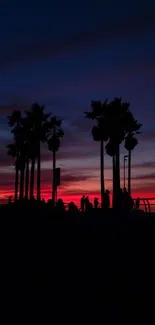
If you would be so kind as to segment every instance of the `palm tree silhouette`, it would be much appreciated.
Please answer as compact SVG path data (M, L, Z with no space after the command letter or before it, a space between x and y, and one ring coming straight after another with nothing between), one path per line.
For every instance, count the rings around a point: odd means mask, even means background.
M85 112L85 117L96 121L97 125L94 125L92 129L92 134L94 141L99 141L100 143L100 163L101 183L101 205L103 209L104 193L105 189L104 178L104 141L105 143L108 139L107 116L107 112L108 106L107 101L106 99L103 103L100 101L92 101L91 104L91 112Z
M109 103L109 107L108 111L109 117L107 115L107 121L109 133L109 141L106 146L106 150L107 154L113 157L113 206L117 206L117 196L119 195L120 187L120 151L119 146L126 138L125 145L129 150L129 193L130 191L130 181L131 159L131 151L137 143L133 136L136 132L137 133L141 126L134 118L132 113L129 111L130 103L126 102L122 102L121 98L116 98Z
M49 120L46 124L47 136L48 150L52 152L53 154L53 180L52 193L52 197L53 205L55 205L55 192L56 188L55 179L56 159L56 153L59 149L60 145L60 139L64 136L64 132L61 127L62 123L62 120L58 119L54 116L55 117L51 117L50 122Z
M25 169L26 149L26 142L27 140L25 130L23 123L23 118L21 117L20 125L17 125L14 129L13 131L14 135L15 140L16 138L16 142L18 145L19 151L18 168L20 171L20 194L19 196L20 200L23 200L24 196L24 175Z
M138 142L138 141L135 136L141 133L140 130L142 126L134 117L132 113L130 111L126 114L125 127L126 130L125 143L124 147L125 145L126 150L128 150L128 192L131 196L131 153L133 149L137 146Z
M33 136L33 134L31 134L31 146L29 150L29 157L31 161L31 165L30 178L30 199L32 200L34 197L34 184L35 168L35 164L37 155L36 146L36 140Z
M109 103L108 108L107 115L108 113L107 120L108 128L109 140L108 144L106 146L106 150L107 154L113 157L113 206L116 206L118 201L117 198L120 192L120 145L123 141L125 137L126 131L126 126L125 122L127 119L126 115L127 116L129 109L130 104L127 102L123 102L121 98L116 97L116 98Z
M24 196L24 180L25 164L25 156L24 147L20 152L19 160L18 164L18 168L20 172L20 192L19 199L22 200L23 200Z
M15 199L14 197L15 202L17 201L18 197L18 190L19 174L18 162L19 158L19 148L18 148L16 143L15 142L11 144L8 144L6 148L8 149L8 155L14 158L15 158L15 163L14 161L15 169L15 189L14 191L15 195L14 193Z
M14 110L12 113L12 115L8 116L8 124L11 129L11 134L12 134L14 139L14 143L7 146L8 150L8 154L15 158L16 156L15 167L16 170L15 175L15 201L17 201L18 197L18 191L19 173L19 161L21 145L20 133L22 128L21 122L22 120L21 112L18 110Z
M25 199L28 199L28 194L29 190L28 192L29 186L29 158L30 160L29 152L26 146L26 156L25 154L26 158L25 156L26 162L26 167L25 182Z
M25 143L25 147L24 145L25 151L25 163L26 167L25 180L25 198L28 199L29 189L29 166L30 160L33 160L33 158L36 158L36 150L35 143L33 139L33 135L31 127L31 121L27 115L26 117L24 117L22 122L24 131ZM31 188L32 186L31 194L31 198L32 198L34 191L34 175L35 159L32 164L32 171Z
M115 139L110 139L108 143L107 142L105 149L106 147L106 152L111 158L112 156L112 162L113 178L113 207L115 207L116 197L116 193L115 195L116 191L116 157L117 145L114 140Z
M31 135L30 137L32 142L31 159L32 163L31 166L31 172L30 191L30 195L31 199L33 197L34 187L34 180L35 160L37 156L37 200L40 201L40 185L41 167L41 163L40 152L41 142L45 142L46 140L46 136L47 130L45 126L46 126L46 122L49 117L52 114L46 114L44 111L44 106L41 106L37 103L33 103L30 111L26 111L26 115L28 120L29 128Z

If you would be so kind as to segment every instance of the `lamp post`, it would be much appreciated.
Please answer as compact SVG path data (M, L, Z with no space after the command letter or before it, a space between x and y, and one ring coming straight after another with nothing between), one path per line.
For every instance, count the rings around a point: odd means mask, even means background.
M128 155L124 155L124 189L125 187L125 163L128 157Z

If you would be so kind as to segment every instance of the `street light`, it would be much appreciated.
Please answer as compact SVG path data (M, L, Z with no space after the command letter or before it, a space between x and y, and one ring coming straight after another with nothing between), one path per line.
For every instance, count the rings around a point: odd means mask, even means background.
M127 161L128 155L124 155L124 189L125 187L125 162Z

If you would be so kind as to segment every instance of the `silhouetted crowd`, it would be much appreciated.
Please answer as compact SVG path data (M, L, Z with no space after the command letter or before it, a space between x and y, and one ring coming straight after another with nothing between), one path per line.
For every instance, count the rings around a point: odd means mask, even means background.
M98 198L95 197L94 200L94 205L89 201L89 197L83 195L81 199L80 206L80 211L84 212L89 210L90 209L94 208L95 209L99 208L99 203ZM110 193L107 189L104 193L103 204L104 208L107 209L110 207Z
M73 201L67 204L60 198L56 201L56 206L54 207L52 199L48 199L47 205L52 208L56 208L57 210L61 212L65 212L67 210L72 213L79 212L86 212L91 210L92 209L97 209L101 207L101 206L97 197L94 198L93 205L90 201L88 196L83 195L81 198L80 203L80 209L78 209L78 208ZM117 199L117 206L119 210L123 211L127 211L131 212L133 209L138 210L139 210L140 203L140 199L138 197L136 200L134 205L134 201L127 191L125 187L123 190L121 188ZM103 198L103 209L106 210L110 208L110 192L109 190L105 190ZM22 202L19 201L16 203L21 204L32 204L37 205L38 203L34 197L32 200L28 200L24 199L23 200ZM10 204L12 203L12 199L11 195L8 199L8 203ZM43 205L47 204L46 203L44 199L42 199L40 203Z

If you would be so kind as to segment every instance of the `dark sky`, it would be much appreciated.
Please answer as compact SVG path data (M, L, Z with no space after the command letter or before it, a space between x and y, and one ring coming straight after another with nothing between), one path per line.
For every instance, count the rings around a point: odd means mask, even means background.
M107 97L111 99L116 96L120 96L125 100L130 101L132 110L138 120L143 123L143 133L139 138L139 145L133 155L133 190L149 194L153 192L155 175L154 171L155 161L154 147L155 133L155 1L109 1L105 5L103 1L36 1L5 1L0 7L0 117L1 127L0 132L1 152L0 171L3 176L0 182L2 195L13 189L12 169L8 165L12 163L6 156L5 144L11 140L5 116L9 114L13 108L17 107L23 109L35 101L45 105L47 109L60 116L64 119L65 136L59 153L58 165L62 167L62 186L59 194L68 195L79 194L83 191L91 190L92 194L99 192L99 155L98 144L94 144L91 138L90 131L91 124L84 120L84 111L88 110L92 99L99 99L103 100ZM49 180L51 165L50 154L46 153L43 157L43 163L42 186L46 195L51 192L51 184ZM111 160L105 156L107 169L106 173L107 187L111 189ZM122 146L122 155L124 155L124 150Z

